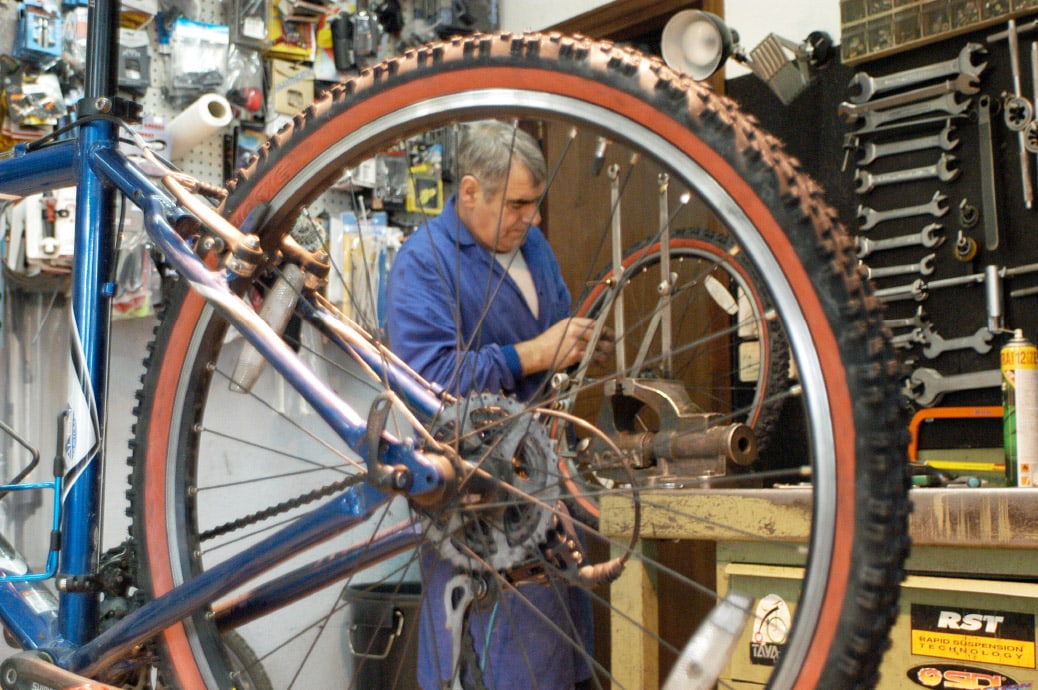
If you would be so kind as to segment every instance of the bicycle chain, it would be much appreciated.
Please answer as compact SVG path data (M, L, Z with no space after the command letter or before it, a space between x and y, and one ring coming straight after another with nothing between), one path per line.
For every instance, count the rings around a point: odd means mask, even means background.
M358 473L347 478L311 491L289 500L223 524L208 530L199 535L199 541L204 541L224 535L270 518L342 491L363 481L366 477L366 473Z

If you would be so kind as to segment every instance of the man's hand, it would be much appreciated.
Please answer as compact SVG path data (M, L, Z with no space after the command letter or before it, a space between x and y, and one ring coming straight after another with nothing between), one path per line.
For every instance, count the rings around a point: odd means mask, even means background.
M515 348L520 360L524 376L541 371L563 369L579 362L583 359L592 336L595 322L591 318L577 317L570 317L557 322L536 338L515 344ZM595 361L604 360L613 349L612 333L604 328L596 345Z

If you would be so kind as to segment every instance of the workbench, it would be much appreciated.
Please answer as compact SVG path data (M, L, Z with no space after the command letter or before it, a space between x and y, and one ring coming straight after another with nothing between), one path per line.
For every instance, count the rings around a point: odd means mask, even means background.
M1035 655L1038 608L1038 490L1011 488L918 488L911 492L914 510L909 523L913 545L900 600L900 614L891 633L892 646L881 666L880 690L919 687L990 687L1028 683L1038 686ZM795 610L811 516L810 488L735 490L679 490L643 492L640 549L651 554L662 540L689 540L714 546L717 592L738 591L758 598L775 594ZM612 639L612 666L629 674L621 681L624 687L657 687L661 673L657 650L647 634L640 639ZM660 617L655 584L633 557L624 575L613 584L610 597L623 600L626 611L637 611L646 625L654 630ZM769 670L764 659L751 659L751 626L747 627L723 679L734 688L759 687ZM632 528L634 515L629 501L602 501L602 532L622 543ZM695 514L702 518L690 525L674 516Z

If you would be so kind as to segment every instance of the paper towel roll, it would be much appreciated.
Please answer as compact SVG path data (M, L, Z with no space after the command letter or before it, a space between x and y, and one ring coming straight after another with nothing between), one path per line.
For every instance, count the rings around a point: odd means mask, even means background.
M204 94L173 119L167 127L171 145L170 159L175 161L183 158L191 149L229 124L232 119L232 109L226 98L217 94Z

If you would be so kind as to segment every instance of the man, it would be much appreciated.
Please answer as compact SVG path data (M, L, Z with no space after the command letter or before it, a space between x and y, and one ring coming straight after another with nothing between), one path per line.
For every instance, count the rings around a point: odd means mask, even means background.
M435 381L456 394L485 391L515 393L520 399L529 400L542 384L543 372L558 370L581 361L594 323L586 318L569 318L570 295L548 242L536 225L541 221L538 208L546 183L546 165L536 142L527 133L502 122L485 122L472 125L458 152L459 180L457 194L449 199L441 215L425 224L404 243L393 263L387 286L386 322L391 348L428 380Z
M542 393L546 374L581 361L594 323L588 318L569 317L570 295L549 244L539 228L539 204L545 189L547 173L543 155L534 139L514 125L486 120L469 126L458 153L459 186L439 216L423 225L403 245L393 262L387 286L386 324L390 347L419 373L457 396L486 391L510 393L526 401ZM591 675L586 655L591 646L587 602L566 586L529 581L518 584L519 595L507 590L490 610L473 603L469 610L472 648L488 688L535 688L567 690ZM437 690L453 678L451 636L446 627L445 589L455 569L426 546L421 557L426 588L420 625L419 684L426 690ZM612 346L603 339L601 350Z

